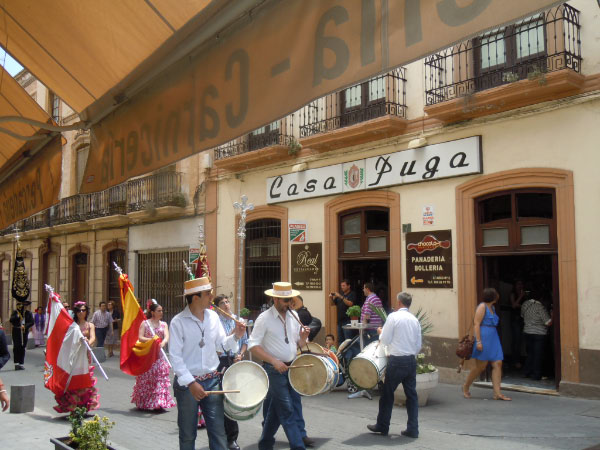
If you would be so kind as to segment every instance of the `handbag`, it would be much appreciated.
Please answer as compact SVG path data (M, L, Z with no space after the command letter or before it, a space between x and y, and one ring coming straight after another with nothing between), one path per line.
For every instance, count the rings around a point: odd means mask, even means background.
M456 355L460 358L466 360L470 360L473 350L474 342L474 338L470 336L470 333L459 340L456 350Z

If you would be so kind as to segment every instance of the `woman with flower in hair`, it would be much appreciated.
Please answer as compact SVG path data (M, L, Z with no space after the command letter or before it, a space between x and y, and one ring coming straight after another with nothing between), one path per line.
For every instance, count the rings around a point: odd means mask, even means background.
M166 360L163 351L148 371L136 377L136 381L132 395L132 401L138 409L145 410L157 410L170 408L176 405L170 393L171 386L170 379L170 367ZM168 343L169 337L168 324L161 320L163 316L163 307L153 299L147 301L146 315L147 319L140 324L138 340L142 342L146 342L152 339L156 334L161 340L160 347L162 348Z
M71 412L78 407L85 407L88 411L98 409L100 405L99 400L100 397L96 388L94 387L97 381L93 376L94 367L90 364L89 369L92 380L92 387L71 390L67 390L63 395L54 395L58 405L53 408L60 413L66 413ZM79 327L85 339L90 346L94 346L96 339L94 325L87 320L89 309L84 301L79 301L74 304L73 309L73 318L75 322ZM92 360L88 351L88 361Z

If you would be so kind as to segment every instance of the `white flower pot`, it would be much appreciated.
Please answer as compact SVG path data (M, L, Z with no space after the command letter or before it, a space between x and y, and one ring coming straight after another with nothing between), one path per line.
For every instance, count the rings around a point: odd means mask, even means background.
M417 374L416 379L416 388L418 396L418 402L419 406L425 406L428 400L429 394L438 384L439 378L439 372L436 368L435 372L421 374ZM399 405L405 405L406 399L402 384L400 384L394 394L394 404Z
M352 327L353 325L354 327L358 326L359 322L359 320L358 319L354 319L350 322Z

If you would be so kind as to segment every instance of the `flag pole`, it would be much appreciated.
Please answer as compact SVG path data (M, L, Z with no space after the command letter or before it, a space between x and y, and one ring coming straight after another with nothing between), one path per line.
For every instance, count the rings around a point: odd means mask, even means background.
M162 354L164 357L170 368L172 368L172 366L165 352L163 347L160 348ZM156 336L157 335L154 329L151 324L150 324L148 319L145 320L153 335L154 336Z
M240 215L239 224L237 232L238 240L238 274L237 283L236 308L236 313L239 318L240 314L242 295L241 291L243 286L242 279L244 260L244 244L246 236L246 220L247 212L253 210L255 206L251 203L247 203L248 199L246 195L242 195L241 202L233 202L234 209L239 209Z

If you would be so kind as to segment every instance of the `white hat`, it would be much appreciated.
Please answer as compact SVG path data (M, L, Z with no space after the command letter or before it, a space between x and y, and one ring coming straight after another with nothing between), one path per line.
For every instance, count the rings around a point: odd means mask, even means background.
M185 281L184 290L184 296L187 296L193 294L199 293L203 291L208 291L212 290L212 286L210 281L207 277L195 278L197 279Z
M299 291L292 289L291 283L287 282L277 282L273 284L273 288L265 291L265 294L272 297L283 298L291 298L300 295Z

